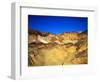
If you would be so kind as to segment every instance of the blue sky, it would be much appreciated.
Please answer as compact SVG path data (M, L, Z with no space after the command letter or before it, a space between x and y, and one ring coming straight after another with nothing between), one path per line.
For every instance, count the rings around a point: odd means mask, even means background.
M76 32L88 30L88 18L86 17L75 17L61 16L44 16L40 15L42 16L38 15L28 15L28 28L31 29L37 30L41 32L50 32L56 34L62 33L65 32Z

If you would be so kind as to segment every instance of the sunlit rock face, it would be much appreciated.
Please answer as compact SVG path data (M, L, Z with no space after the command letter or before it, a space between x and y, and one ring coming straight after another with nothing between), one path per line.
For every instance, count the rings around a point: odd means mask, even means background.
M88 46L87 41L87 32L66 32L59 34L44 33L33 30L29 30L28 41L28 65L31 66L40 66L57 65L62 65L79 64L87 64L88 59L87 52L88 49L87 44Z

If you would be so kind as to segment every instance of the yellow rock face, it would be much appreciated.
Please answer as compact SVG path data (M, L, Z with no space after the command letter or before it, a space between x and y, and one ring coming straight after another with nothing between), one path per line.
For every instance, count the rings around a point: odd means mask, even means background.
M75 59L76 47L77 46L73 46L61 45L57 45L51 48L45 49L47 48L43 49L39 49L38 52L39 53L35 56L32 57L34 57L33 61L35 62L35 65L58 65L69 64L69 62L71 62L74 57Z
M88 59L87 52L88 48L87 43L87 34L81 33L82 34L76 33L65 33L56 35L51 34L44 36L40 35L34 36L34 33L32 38L32 33L31 36L29 36L28 58L28 65L31 66L41 66L56 65L62 65L77 64L87 64Z

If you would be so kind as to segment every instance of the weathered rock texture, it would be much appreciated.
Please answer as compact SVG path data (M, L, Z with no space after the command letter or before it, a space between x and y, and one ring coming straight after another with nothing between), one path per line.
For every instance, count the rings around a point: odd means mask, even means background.
M28 41L28 65L31 66L39 66L56 65L60 65L81 64L87 64L88 62L88 54L87 52L88 48L87 37L88 39L87 31L85 32L63 32L65 33L54 35L56 34L46 33L46 32L44 33L33 30L29 30Z

